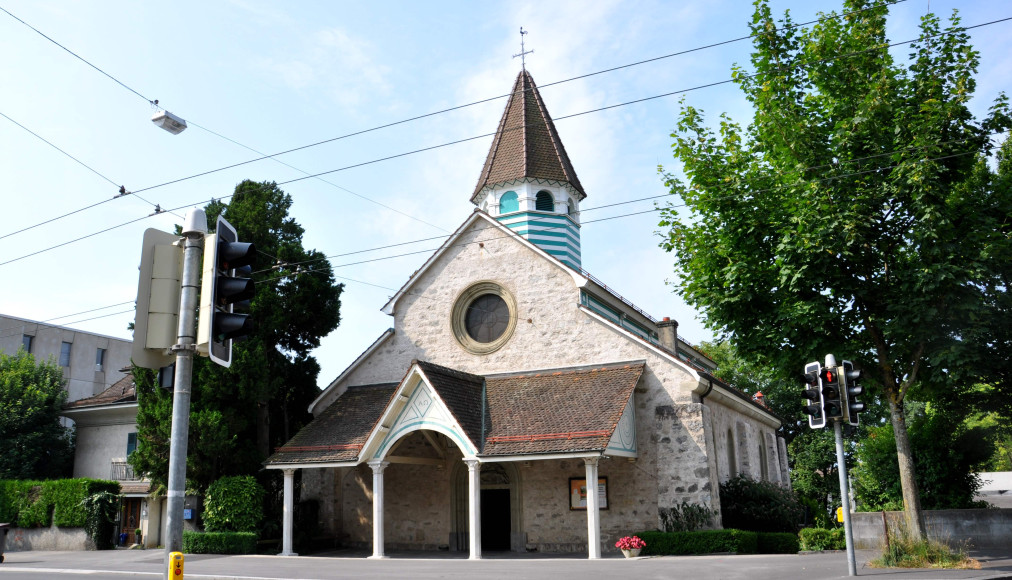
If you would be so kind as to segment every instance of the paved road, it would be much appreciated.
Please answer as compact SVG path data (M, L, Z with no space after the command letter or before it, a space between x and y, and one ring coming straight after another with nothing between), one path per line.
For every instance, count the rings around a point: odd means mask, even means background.
M626 560L619 556L590 561L582 557L531 555L491 555L481 561L471 561L455 554L395 553L385 560L369 560L361 553L334 552L325 554L301 557L189 555L185 562L185 579L273 580L390 579L433 580L439 579L578 580L625 578L641 580L686 578L699 579L783 580L787 579L826 580L848 578L846 556L843 552L801 555L759 555L668 557L644 557ZM117 550L98 552L7 552L5 563L0 564L0 578L5 580L76 579L134 579L153 580L161 576L163 553L159 550ZM971 554L982 562L982 570L885 570L869 568L863 564L878 554L871 551L858 551L858 576L876 576L882 580L927 580L1012 578L1012 549L1002 554L981 552Z

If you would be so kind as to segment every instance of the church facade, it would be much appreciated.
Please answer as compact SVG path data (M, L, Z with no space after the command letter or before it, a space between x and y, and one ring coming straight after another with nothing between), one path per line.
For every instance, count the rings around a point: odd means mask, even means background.
M785 445L775 434L781 422L762 405L713 377L714 362L677 335L677 322L652 318L581 269L579 206L586 196L531 75L524 69L517 78L472 198L475 210L382 309L394 323L319 395L310 407L315 419L266 461L267 468L283 470L285 485L283 555L291 553L294 474L301 471L301 498L319 500L319 526L345 546L371 547L374 558L396 549L467 551L472 559L490 551L584 552L596 559L622 536L659 527L660 511L688 502L716 510L713 526L720 527L718 483L743 472L757 479L788 483Z

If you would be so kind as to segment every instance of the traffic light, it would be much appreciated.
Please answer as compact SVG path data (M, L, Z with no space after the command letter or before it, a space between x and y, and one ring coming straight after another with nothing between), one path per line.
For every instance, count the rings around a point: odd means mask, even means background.
M859 401L858 396L862 394L865 389L858 382L862 375L862 371L854 368L853 364L849 361L844 360L842 377L844 384L842 390L845 398L844 403L845 417L845 421L852 425L859 426L859 414L865 410L865 403Z
M238 242L235 228L219 215L215 234L205 236L204 261L197 347L199 353L209 357L216 363L226 367L231 365L232 340L245 336L253 330L253 323L248 314L235 313L236 307L246 309L255 292L253 280L249 278L256 251L253 243Z
M133 363L143 368L158 369L171 364L176 359L171 349L177 342L178 319L180 303L183 249L178 243L178 236L154 229L149 229L144 232L138 287L131 358Z
M819 372L819 377L822 384L822 390L824 409L826 419L843 418L843 403L841 391L841 382L839 372L839 367L823 367Z
M818 361L806 364L802 378L806 386L802 394L810 403L803 408L804 412L809 416L809 424L811 428L824 428L826 424L826 419L823 406L823 398L819 375L820 367Z

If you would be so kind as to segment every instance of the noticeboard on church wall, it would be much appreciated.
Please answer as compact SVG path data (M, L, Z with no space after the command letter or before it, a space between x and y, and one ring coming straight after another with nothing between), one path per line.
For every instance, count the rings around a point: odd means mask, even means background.
M584 478L569 478L569 506L570 510L587 510L587 480ZM597 489L599 506L600 509L608 509L607 477L599 477Z

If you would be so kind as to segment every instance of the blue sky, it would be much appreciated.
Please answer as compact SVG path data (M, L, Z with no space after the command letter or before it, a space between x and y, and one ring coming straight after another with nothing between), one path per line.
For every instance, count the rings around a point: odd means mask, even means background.
M748 64L749 43L739 42L550 86L557 81L747 35L752 2L740 0L698 2L616 1L466 2L266 2L248 0L157 3L114 1L0 0L0 5L137 92L131 92L2 12L0 17L0 112L79 159L90 171L5 118L0 118L0 192L0 264L0 312L129 339L142 233L147 227L171 231L185 210L158 215L19 260L25 255L152 214L154 203L166 208L203 205L209 198L226 196L241 179L286 181L495 131L506 100L500 99L296 152L218 172L127 196L11 236L17 230L114 197L120 184L133 191L259 157L247 148L273 153L506 93L519 70L519 27L527 30L528 63L586 192L583 221L649 210L652 200L596 210L591 208L665 194L656 166L678 171L669 151L679 95L560 120L580 112L729 79L732 63ZM344 283L341 325L315 353L322 366L320 385L326 385L393 322L379 309L429 254L393 255L437 248L437 241L342 256L350 253L452 232L471 213L470 197L492 138L485 138L281 185L294 199L292 214L306 229L304 244L327 254ZM658 248L657 215L649 213L583 225L583 268L656 318L668 316L680 321L679 333L692 342L713 338L693 311L665 283L673 277L672 257ZM981 62L975 108L981 115L1012 77L1012 24L1010 20L971 31ZM914 39L918 20L929 8L946 17L957 6L967 26L1012 16L1012 2L909 0L893 6L888 35L894 42ZM684 92L685 102L747 123L750 109L732 84ZM841 7L837 2L773 0L776 14L788 9L797 23ZM176 137L152 126L152 99L189 122L191 127Z

